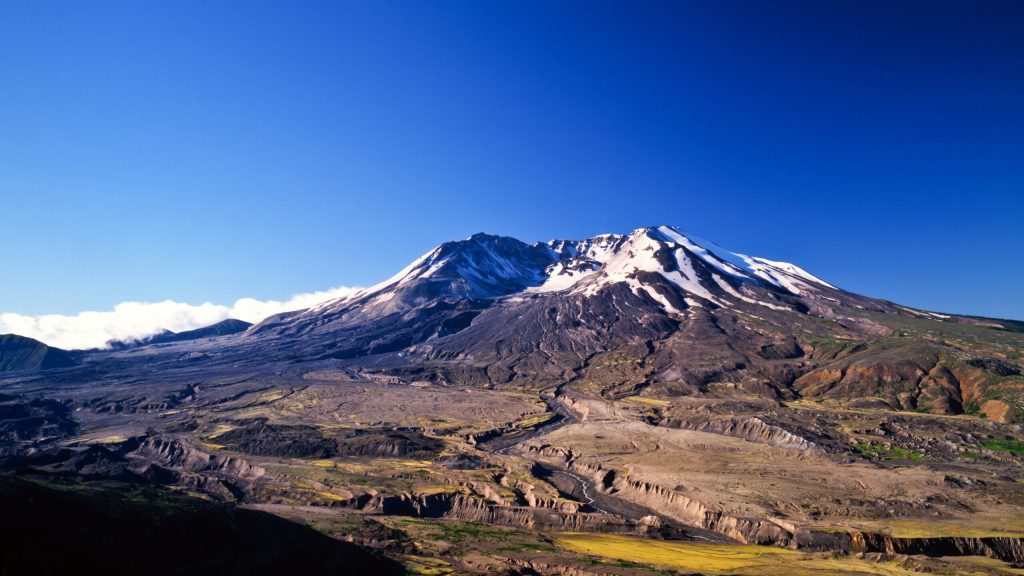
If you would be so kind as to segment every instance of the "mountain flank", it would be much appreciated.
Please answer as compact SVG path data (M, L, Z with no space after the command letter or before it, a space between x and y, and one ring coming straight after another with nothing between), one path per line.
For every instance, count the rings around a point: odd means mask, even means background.
M0 372L33 371L74 366L75 362L71 354L62 349L51 347L37 340L12 334L0 335Z

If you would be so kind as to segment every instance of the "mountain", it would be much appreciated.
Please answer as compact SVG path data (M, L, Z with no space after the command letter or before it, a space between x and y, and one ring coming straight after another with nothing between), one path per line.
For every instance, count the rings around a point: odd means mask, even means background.
M31 371L67 367L75 365L75 361L67 351L51 347L34 339L12 334L0 335L0 372Z
M530 244L512 238L481 234L437 246L382 283L311 308L272 316L254 326L234 319L185 333L164 332L139 341L111 343L114 351L154 344L187 344L189 350L168 349L173 358L254 365L278 361L326 363L351 373L379 372L383 377L434 383L543 391L560 385L612 399L644 392L670 397L759 397L777 401L814 400L857 408L927 411L939 414L983 414L998 421L1024 420L1024 378L1012 335L1020 332L1019 322L943 314L913 308L843 290L796 265L733 252L665 225L577 240L555 240ZM6 343L5 370L68 366L68 354L29 340L17 349Z
M187 512L198 503L159 500L161 509L182 506L181 525L220 523L234 503L293 518L334 536L400 559L412 571L466 573L593 573L594 558L565 547L567 532L594 554L613 541L638 575L645 536L691 549L702 542L774 545L790 549L782 573L796 560L822 572L872 572L879 563L858 564L877 554L907 554L916 570L959 575L972 555L1015 565L1024 562L1024 534L1015 520L1024 515L1024 333L1022 323L925 311L853 293L796 265L734 252L661 225L589 238L532 243L482 233L436 247L384 282L344 297L269 318L252 327L233 321L182 334L164 333L134 347L74 353L75 368L0 375L0 474L80 486L90 492L47 495L16 485L10 501L66 495L68 501L26 516L43 526L71 527L61 509L98 489L137 502L137 495L192 494L219 505ZM230 559L201 546L168 564L195 573L195 561ZM257 544L297 532L282 525L240 537ZM110 507L116 512L91 528L156 511ZM357 549L318 548L357 558ZM153 550L129 541L143 559ZM276 558L305 557L301 547Z
M671 227L642 228L628 235L605 235L578 241L561 240L530 245L511 238L478 234L458 242L448 242L424 255L389 280L344 298L328 302L305 311L272 317L257 325L251 332L290 335L343 332L352 326L399 321L436 329L424 331L410 342L448 335L469 327L468 317L493 306L569 299L586 303L583 309L594 307L616 292L623 292L646 312L677 320L696 309L742 309L755 306L770 310L793 312L825 311L824 300L828 298L853 306L869 307L884 311L894 311L892 305L842 292L794 265L731 253L707 242L690 239ZM464 321L452 323L453 316L464 317Z
M113 340L108 343L108 348L120 350L148 345L195 340L241 333L253 325L244 321L233 319L227 319L209 326L177 333L169 330L164 330L156 334L133 340Z
M993 327L1013 327L1011 323L933 313L847 292L795 265L736 253L664 225L585 239L529 244L511 238L479 234L435 248L383 283L307 310L270 317L249 330L244 337L290 359L361 361L366 357L389 374L439 382L539 388L570 382L609 396L632 394L649 387L671 395L753 394L782 400L809 397L896 409L960 413L987 401L986 391L1020 369L991 354L999 341L943 342L942 331L958 334L979 326L991 336Z

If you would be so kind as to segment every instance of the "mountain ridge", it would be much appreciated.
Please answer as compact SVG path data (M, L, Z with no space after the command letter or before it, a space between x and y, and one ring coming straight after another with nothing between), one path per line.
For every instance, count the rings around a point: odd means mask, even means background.
M252 323L234 319L226 319L213 324L190 330L179 332L174 332L166 329L154 334L137 339L125 340L112 340L107 343L107 348L120 350L155 344L162 344L228 335L243 332L252 326Z
M1006 421L1024 418L1024 384L1018 382L1019 362L1007 356L1005 340L1017 324L919 310L844 290L793 264L732 252L664 225L582 239L527 243L511 238L480 233L437 246L382 283L312 307L272 316L255 325L211 338L164 335L157 346L132 347L151 356L164 347L168 357L187 359L198 368L209 363L254 366L266 362L309 363L356 374L372 372L390 379L537 391L565 385L610 398L650 391L669 396L732 397L750 395L783 402L804 398L898 410L928 410L955 415L988 406L988 411Z
M67 351L53 347L34 339L13 334L1 334L0 339L0 372L31 371L70 367L76 364L71 354Z
M752 394L786 401L807 396L861 403L863 395L881 396L877 404L896 410L930 409L958 414L981 400L990 384L965 392L951 382L987 379L965 361L989 356L993 350L977 349L966 354L939 335L951 325L982 328L991 322L921 310L842 290L796 265L728 251L708 241L695 239L667 226L640 228L624 235L608 234L580 240L558 240L530 244L506 237L478 234L434 248L386 281L352 295L289 314L269 318L244 332L242 340L294 361L340 361L344 367L370 364L391 376L443 383L539 389L568 383L613 396L654 388L671 395L721 395ZM899 354L887 354L868 344L895 337ZM957 367L953 379L932 375L942 363ZM927 322L921 335L902 327ZM917 383L915 391L903 392L901 382ZM602 365L613 356L614 371ZM883 392L874 391L875 381L883 382Z

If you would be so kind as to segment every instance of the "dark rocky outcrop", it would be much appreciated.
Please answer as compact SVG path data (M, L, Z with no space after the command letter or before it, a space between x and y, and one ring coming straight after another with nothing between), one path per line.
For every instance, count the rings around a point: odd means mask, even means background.
M78 423L73 419L71 407L65 403L54 400L36 398L30 399L14 395L0 394L0 455L8 455L17 453L26 445L56 441L74 434L78 429Z
M136 437L117 443L38 450L28 454L9 457L0 462L0 468L42 478L70 478L94 481L113 481L144 485L160 485L177 487L204 494L214 499L224 501L243 501L249 499L257 484L267 472L261 467L256 466L241 458L207 453L174 436L154 435Z
M337 454L337 442L333 439L323 436L318 428L311 426L270 424L264 418L240 422L240 426L217 436L217 442L240 452L254 455L311 458L328 458Z
M408 429L352 429L324 431L316 426L272 424L261 418L241 422L238 427L219 435L217 441L238 451L253 455L313 458L328 458L340 456L411 457L424 457L438 454L444 446L442 441L426 436L418 430Z

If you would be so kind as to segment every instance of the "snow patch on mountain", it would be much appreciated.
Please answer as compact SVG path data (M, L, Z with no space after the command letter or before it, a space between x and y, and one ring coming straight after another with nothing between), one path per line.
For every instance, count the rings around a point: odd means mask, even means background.
M626 284L634 294L647 296L671 314L683 314L664 293L665 288L649 285L655 273L677 289L688 307L732 307L751 303L779 311L792 310L770 292L800 296L809 291L835 288L793 264L752 257L730 251L669 226L636 229L628 235L604 234L580 240L557 240L529 245L511 238L477 234L461 241L445 243L430 251L387 280L339 300L324 303L306 312L306 316L332 311L378 316L404 312L443 299L519 299L557 293L575 294L591 297L610 285Z

